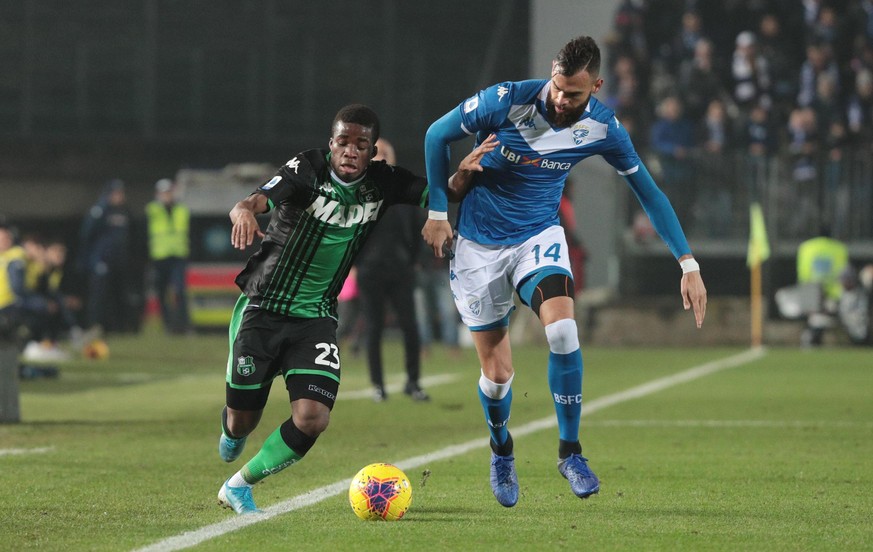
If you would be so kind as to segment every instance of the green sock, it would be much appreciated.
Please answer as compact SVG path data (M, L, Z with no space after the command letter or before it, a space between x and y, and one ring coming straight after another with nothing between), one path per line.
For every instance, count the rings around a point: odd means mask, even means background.
M287 445L281 435L281 428L277 428L266 440L260 450L241 470L243 478L250 484L254 484L273 474L278 472L300 460L302 456L298 454Z

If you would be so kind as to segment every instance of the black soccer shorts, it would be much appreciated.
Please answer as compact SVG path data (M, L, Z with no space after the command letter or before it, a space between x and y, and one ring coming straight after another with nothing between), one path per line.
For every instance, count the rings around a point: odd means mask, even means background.
M313 319L289 317L254 307L248 307L243 311L228 360L226 379L226 394L227 406L239 410L260 410L265 407L273 379L282 375L291 401L303 398L319 401L332 409L339 387L341 371L336 335L337 323L334 319L326 317Z

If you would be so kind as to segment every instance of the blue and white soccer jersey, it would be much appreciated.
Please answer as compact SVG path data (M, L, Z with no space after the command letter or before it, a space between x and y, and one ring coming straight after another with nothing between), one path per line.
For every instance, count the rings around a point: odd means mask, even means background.
M482 159L483 173L477 175L475 183L461 204L457 227L461 235L482 244L520 244L548 227L559 224L557 213L564 184L570 170L577 162L594 155L600 155L622 174L630 174L638 169L640 161L626 130L620 124L613 112L592 96L586 110L577 122L567 128L553 128L546 119L549 80L531 80L519 82L505 82L489 87L458 106L463 132L477 135L477 142L484 140L489 133L495 133L501 145Z
M453 257L450 263L450 283L455 303L463 321L472 331L483 330L506 325L513 306L513 292L531 275L542 270L564 273L572 277L564 229L559 226L551 226L523 243L512 245L481 244L461 236L457 238Z
M441 212L447 209L445 184L448 180L449 144L471 134L477 135L477 145L493 132L501 145L481 158L482 172L475 176L471 187L460 206L457 225L459 239L451 276L455 299L464 322L476 330L505 323L511 308L512 292L528 277L544 269L571 274L566 253L566 242L559 224L558 211L563 188L569 172L575 164L591 156L600 155L624 177L644 208L656 229L677 259L691 250L669 201L653 180L635 150L628 134L613 112L592 96L584 112L576 122L565 128L555 128L547 120L547 100L550 88L550 80L528 80L494 85L467 99L432 125L427 133L425 144L431 210ZM539 253L541 263L554 243L562 250L552 267L530 262Z

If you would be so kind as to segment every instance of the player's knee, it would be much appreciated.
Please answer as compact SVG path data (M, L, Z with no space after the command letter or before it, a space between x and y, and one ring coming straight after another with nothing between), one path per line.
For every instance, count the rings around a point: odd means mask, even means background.
M227 408L227 413L226 424L228 432L235 438L241 438L250 434L257 426L262 414L261 410L256 411L238 410Z
M302 408L295 411L293 416L294 424L301 432L311 437L316 437L326 430L329 424L330 416L330 411L327 407L321 408ZM315 404L320 405L320 403Z
M499 383L494 381L485 376L484 371L481 375L479 382L479 387L484 395L492 399L499 400L504 398L509 392L514 375L512 373L505 382Z
M540 309L543 303L551 298L560 297L573 297L574 286L571 278L567 274L554 273L543 278L536 286L530 298L530 306L538 317L540 314Z
M559 354L568 354L580 348L577 325L574 319L568 318L559 320L546 326L545 331L551 352Z

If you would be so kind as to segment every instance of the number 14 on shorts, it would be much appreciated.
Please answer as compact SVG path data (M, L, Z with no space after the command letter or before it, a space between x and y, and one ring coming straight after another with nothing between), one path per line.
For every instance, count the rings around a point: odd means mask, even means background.
M558 263L561 257L560 253L561 245L560 243L554 243L547 247L542 256L544 258L550 258L554 263ZM540 244L534 245L532 250L535 257L535 262L538 266L541 261L541 248Z

